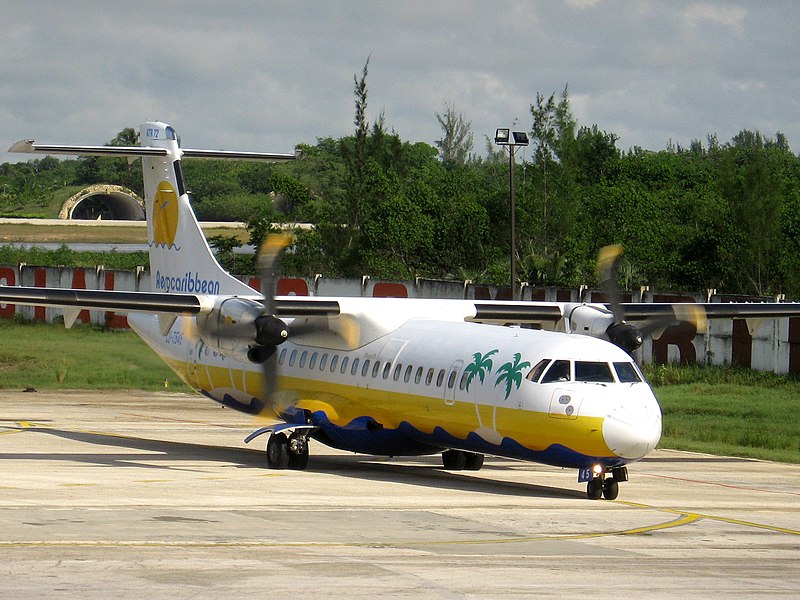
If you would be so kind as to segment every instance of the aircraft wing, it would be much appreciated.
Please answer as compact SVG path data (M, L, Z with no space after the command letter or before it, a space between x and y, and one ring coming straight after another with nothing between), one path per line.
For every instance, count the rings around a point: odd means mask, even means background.
M97 310L110 310L132 312L162 312L180 314L201 314L209 312L213 305L203 301L205 297L199 295L97 290L30 287L0 286L0 302L4 304L16 304Z
M562 304L549 302L522 302L502 301L498 302L478 301L467 301L474 305L475 315L464 319L468 321L487 323L536 323L544 321L558 321L564 316Z
M105 310L121 312L138 312L159 315L163 328L171 326L178 315L197 315L210 313L214 306L213 297L201 295L103 290L0 286L0 304L17 304L60 308L64 310L65 325L69 328L75 321L81 310Z
M653 318L679 316L683 310L689 311L694 309L703 311L706 319L747 319L800 317L800 302L792 303L621 303L627 321L640 321Z

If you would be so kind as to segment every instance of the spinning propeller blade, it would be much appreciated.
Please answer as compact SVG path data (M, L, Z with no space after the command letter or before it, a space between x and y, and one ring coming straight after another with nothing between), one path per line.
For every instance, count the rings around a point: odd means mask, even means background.
M675 303L671 305L673 315L666 314L648 317L637 327L625 321L625 308L622 303L618 280L618 269L623 253L622 245L611 245L601 248L598 255L597 269L601 288L605 294L614 317L614 322L606 331L610 341L630 353L639 348L643 342L643 338L676 323L685 322L693 323L699 332L706 332L707 324L706 311L701 305L686 303Z
M288 328L285 323L275 316L276 274L279 268L281 258L286 248L291 245L293 239L291 235L285 234L269 234L259 250L256 266L261 282L260 290L263 297L263 301L267 314L262 318L269 319L270 329L274 329L275 323L279 322L276 341L280 339L279 343L288 338ZM276 345L271 345L272 352L262 363L263 385L265 411L280 409L278 400L277 359Z

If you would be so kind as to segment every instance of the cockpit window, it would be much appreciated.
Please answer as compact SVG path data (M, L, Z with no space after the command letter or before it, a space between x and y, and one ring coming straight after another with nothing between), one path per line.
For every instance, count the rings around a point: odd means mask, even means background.
M575 375L576 381L609 383L614 381L610 368L608 363L602 362L595 362L577 361L575 364Z
M538 381L547 366L551 361L551 359L542 359L530 370L526 377L529 381L536 382Z
M570 379L570 362L566 360L555 360L540 381L543 383L547 383L569 381Z
M175 131L171 126L167 126L165 129L165 133L166 139L171 140L176 140L177 136Z
M642 381L634 364L630 362L615 362L613 364L618 378L621 383L634 383Z

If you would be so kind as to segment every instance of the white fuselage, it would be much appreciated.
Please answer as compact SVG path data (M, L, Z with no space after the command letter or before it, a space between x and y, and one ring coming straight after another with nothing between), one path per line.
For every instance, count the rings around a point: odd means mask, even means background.
M290 422L301 419L317 424L325 433L321 440L338 447L375 454L416 454L455 448L579 468L599 463L609 467L638 460L655 447L661 435L661 412L651 390L627 354L612 344L586 336L464 322L455 309L452 320L421 318L395 312L387 316L358 314L361 329L354 336L373 338L352 348L342 343L341 327L329 327L339 333L298 335L277 348L279 387L290 392L291 402L277 408L278 415ZM215 400L251 413L263 408L263 383L260 366L235 360L212 350L195 334L193 318L180 318L168 336L160 335L155 319L131 314L131 324L189 385ZM424 314L449 305L448 301L410 303ZM340 299L355 314L361 309L352 299ZM397 300L384 304L383 308L400 306ZM381 309L381 303L371 305L373 311Z

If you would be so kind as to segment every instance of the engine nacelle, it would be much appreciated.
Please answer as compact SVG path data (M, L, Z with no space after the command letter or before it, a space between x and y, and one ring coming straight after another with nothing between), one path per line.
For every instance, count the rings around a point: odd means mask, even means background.
M642 334L637 327L624 321L616 323L612 312L601 307L586 305L581 305L574 308L568 315L568 321L571 332L577 333L608 340L627 352L631 353L640 347L643 341Z
M614 317L611 311L595 306L585 305L579 305L572 310L567 316L568 321L571 332L609 340L607 333L608 328L614 323Z
M197 325L200 337L204 343L225 355L243 361L262 363L274 353L275 347L288 338L288 328L282 320L272 315L266 314L264 305L258 301L245 298L229 297L220 299L210 314L197 317Z

